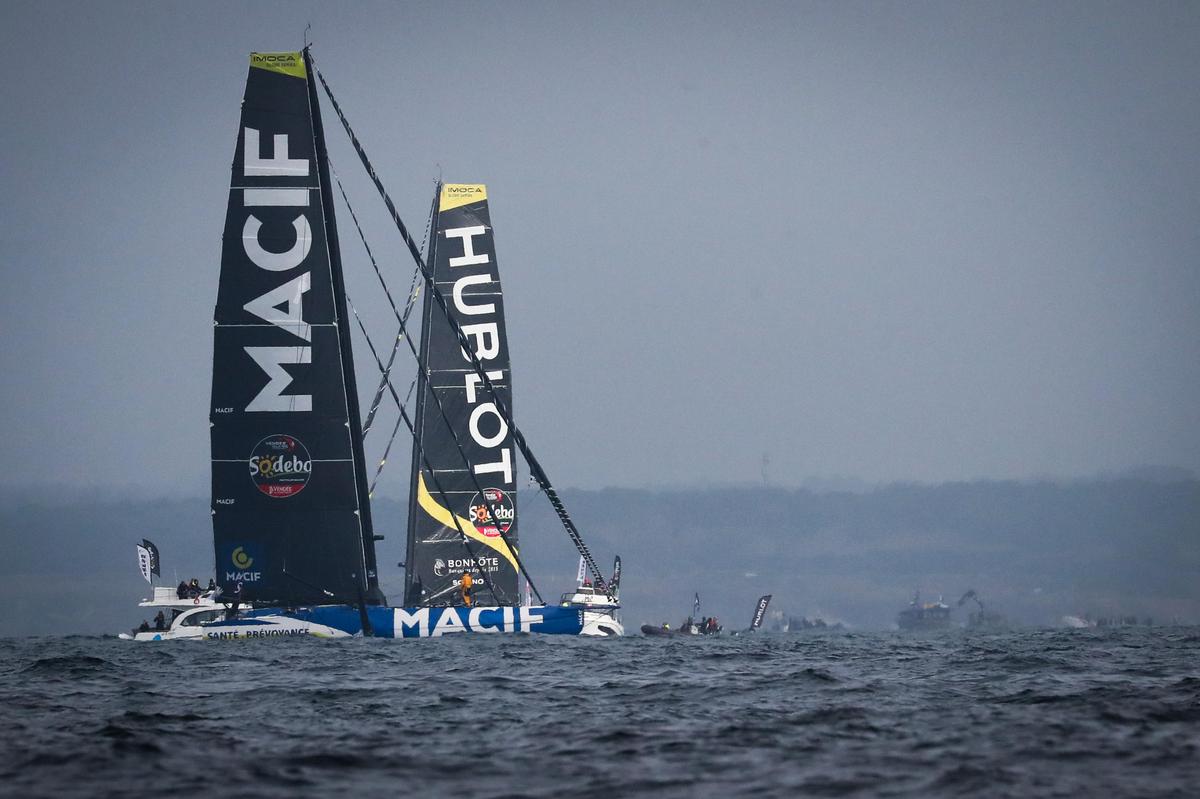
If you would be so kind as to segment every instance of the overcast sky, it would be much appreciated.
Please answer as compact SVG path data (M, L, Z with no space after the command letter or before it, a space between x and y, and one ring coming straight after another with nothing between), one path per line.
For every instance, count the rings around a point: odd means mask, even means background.
M444 3L430 4L8 3L0 6L0 264L0 353L3 484L133 485L178 493L207 494L211 326L229 174L250 50L299 50L309 20L317 59L411 228L423 230L435 179L487 183L509 319L517 419L555 483L582 488L757 480L766 452L772 483L793 485L808 475L927 481L1085 474L1149 463L1200 469L1200 3ZM332 155L394 284L407 287L411 266L327 111ZM377 336L390 338L384 307L372 298L372 276L342 215L347 283ZM387 493L404 495L408 457L395 458ZM356 342L364 392L374 384L361 340Z

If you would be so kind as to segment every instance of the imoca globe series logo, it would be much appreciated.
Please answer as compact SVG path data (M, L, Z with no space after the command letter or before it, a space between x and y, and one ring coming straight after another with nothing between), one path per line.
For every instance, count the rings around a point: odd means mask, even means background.
M287 498L298 494L307 484L312 472L312 460L303 444L293 437L285 434L275 434L262 439L255 447L249 459L249 474L259 491L271 498Z

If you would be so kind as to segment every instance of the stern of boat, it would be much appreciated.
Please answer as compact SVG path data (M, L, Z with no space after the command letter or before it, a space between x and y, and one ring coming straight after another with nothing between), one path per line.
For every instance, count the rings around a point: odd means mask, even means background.
M615 611L604 612L600 611L584 611L582 615L583 625L579 635L595 637L618 637L624 634L623 626L616 617Z

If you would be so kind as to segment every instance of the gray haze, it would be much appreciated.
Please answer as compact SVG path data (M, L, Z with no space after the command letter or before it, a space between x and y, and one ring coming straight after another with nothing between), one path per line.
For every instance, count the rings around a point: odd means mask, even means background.
M209 361L221 231L248 51L298 49L309 20L318 60L411 227L422 230L435 178L488 184L509 314L517 418L556 482L587 487L757 481L766 452L771 483L797 485L805 475L846 475L874 481L1087 474L1154 462L1200 470L1200 361L1196 351L1200 278L1200 5L1193 3L572 4L79 4L7 2L0 11L0 191L2 483L128 486L198 496L207 494ZM395 284L407 285L411 268L328 112L331 152ZM347 282L377 336L390 336L365 260L346 235ZM403 495L406 475L395 471L386 492Z
M1161 472L1140 477L1053 482L981 481L930 486L894 484L858 493L744 486L719 488L566 490L561 494L605 568L613 552L623 555L622 617L629 634L643 623L679 622L690 610L694 591L701 595L704 614L718 616L732 629L747 625L757 596L771 592L775 611L843 622L857 629L888 628L917 589L929 600L942 594L951 605L970 587L1013 625L1059 625L1064 615L1086 615L1093 619L1134 616L1162 623L1200 624L1200 480ZM146 534L161 548L163 583L212 575L213 554L207 498L38 500L26 492L0 488L0 530L13 531L0 562L0 636L69 633L115 633L136 624L146 614L132 603L148 591L135 566L134 542ZM522 553L543 597L552 602L574 581L577 556L546 502L527 501L521 510ZM382 590L395 602L403 595L403 573L393 565L405 557L406 502L378 497L371 507L376 530L387 537L377 545ZM973 606L954 610L953 621L964 625Z

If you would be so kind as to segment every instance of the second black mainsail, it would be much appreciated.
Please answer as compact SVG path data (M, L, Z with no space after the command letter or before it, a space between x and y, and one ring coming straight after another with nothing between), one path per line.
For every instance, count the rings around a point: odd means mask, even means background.
M456 587L465 572L475 580L476 604L515 604L519 603L517 547L516 462L512 434L493 397L486 392L451 323L434 306L430 292L425 295L419 358L423 371L417 403L410 493L406 604L456 605L464 600ZM462 329L505 408L512 408L511 374L502 296L485 186L478 184L444 184L439 188L428 261L437 289L450 300L449 313Z
M243 599L293 606L299 604L382 602L375 577L374 542L366 493L358 409L341 273L319 113L306 53L252 53L232 170L215 315L213 387L210 420L212 456L212 511L217 580L228 595L240 586Z

